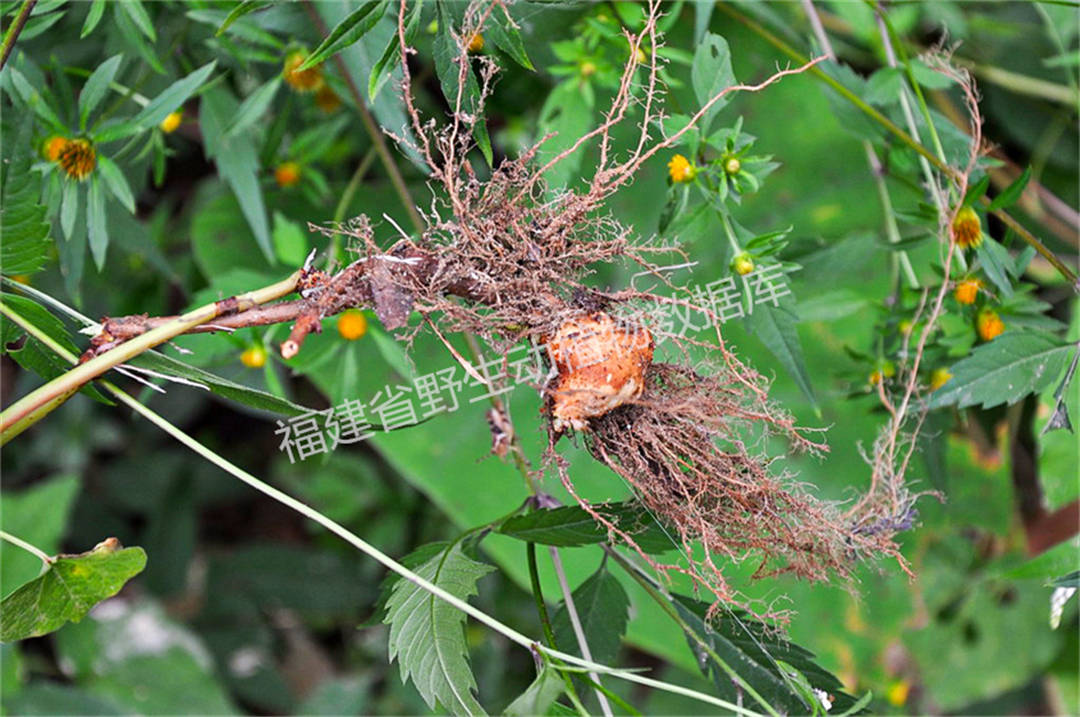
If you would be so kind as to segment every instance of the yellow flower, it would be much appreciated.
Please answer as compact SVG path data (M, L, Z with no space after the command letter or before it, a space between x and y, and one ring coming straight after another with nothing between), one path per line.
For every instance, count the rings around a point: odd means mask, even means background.
M966 279L959 282L956 287L953 295L960 304L969 305L975 302L979 289L982 288L982 282L977 279Z
M54 135L48 138L43 145L43 154L48 160L54 162L58 161L61 154L66 147L69 140L61 136Z
M308 55L305 51L297 50L289 54L284 61L283 76L286 82L295 90L302 93L310 92L323 86L322 65L318 64L304 70L297 69L306 59Z
M895 374L895 364L890 361L885 361L880 364L879 368L875 369L869 376L869 381L871 385L876 385L881 382L883 378L892 378Z
M726 174L731 175L737 175L741 170L741 161L736 157L729 157L723 161L723 168Z
M67 141L59 152L58 161L62 169L71 177L77 180L83 180L96 168L96 153L90 142L81 138Z
M953 376L947 368L941 367L933 370L930 377L930 387L931 391L936 391L949 381Z
M367 320L363 313L358 309L351 309L344 312L339 318L337 324L338 331L341 336L347 340L356 340L362 337L367 332Z
M586 78L591 76L596 73L597 68L596 64L591 61L586 61L581 64L579 71L581 76Z
M675 154L668 163L669 174L672 181L676 183L688 183L694 180L697 170L689 161L686 157L680 154Z
M891 684L886 691L886 698L888 702L894 706L900 706L906 704L910 690L910 683L905 680L898 680Z
M183 112L180 109L167 115L159 126L162 131L167 134L174 132L181 124Z
M328 85L323 84L316 93L314 100L317 107L324 112L331 113L337 110L343 104L340 98Z
M642 64L646 62L648 58L644 50L640 47L638 47L634 55L634 59L637 64Z
M741 276L745 276L753 271L755 266L751 256L747 253L743 252L735 256L731 261L730 268Z
M471 36L467 45L467 51L470 53L478 53L484 49L485 43L483 35L478 32Z
M952 223L952 239L962 249L975 248L981 244L983 239L980 219L974 210L969 206L964 206L957 214Z
M265 365L267 358L267 352L264 346L258 344L250 347L241 353L240 360L247 368L260 368Z
M291 187L295 185L299 182L301 174L301 167L295 162L289 161L281 164L275 170L275 179L280 187L285 188Z
M997 313L989 309L985 309L978 314L976 321L976 326L979 337L984 341L990 341L1005 331L1005 325Z

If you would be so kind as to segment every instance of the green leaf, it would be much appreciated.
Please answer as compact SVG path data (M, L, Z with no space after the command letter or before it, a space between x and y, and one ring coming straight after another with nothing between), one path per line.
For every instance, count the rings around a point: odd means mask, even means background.
M504 709L502 714L511 717L529 717L548 714L548 710L565 689L565 683L557 671L546 663L529 687Z
M132 366L156 371L203 384L214 394L253 408L287 416L295 416L312 410L266 392L237 383L177 360L155 351L148 351L129 361Z
M985 195L990 183L990 178L989 174L984 174L982 178L973 185L970 186L962 202L963 206L971 206Z
M1012 285L1007 273L1012 264L1012 260L1007 250L1000 244L989 236L984 236L984 241L977 247L976 252L982 264L985 273L992 282L1001 292L1006 297L1011 297L1014 293Z
M398 659L403 681L412 678L417 689L430 708L434 709L437 702L453 714L483 714L483 709L473 695L477 685L469 664L463 629L465 614L410 581L402 579L397 581L387 602L387 615L384 622L390 625L389 654L391 660ZM473 560L465 554L460 544L454 545L414 569L423 578L463 600L477 592L476 582L495 567Z
M130 214L135 214L135 199L125 176L118 166L110 158L103 156L98 156L98 165L101 176L110 192Z
M47 209L40 202L40 177L32 171L32 140L33 116L28 114L21 123L15 137L11 138L6 144L10 157L0 165L0 202L2 206L0 213L0 267L6 275L31 274L39 270L45 262L46 254L49 243L49 225L45 220Z
M259 164L254 144L248 136L226 136L226 130L237 109L235 100L223 89L215 88L204 95L202 102L201 120L207 156L213 159L221 176L232 189L240 205L241 210L267 260L273 265L275 259L263 195L258 179Z
M478 146L489 165L493 162L493 154L484 116L475 116L479 113L481 96L480 87L470 64L464 68L464 85L461 85L461 61L468 62L468 56L461 51L455 38L453 24L442 3L438 3L438 32L434 45L434 55L436 70L444 96L452 112L459 107L461 113L475 117L472 130Z
M68 527L68 521L81 487L78 477L74 475L56 475L15 492L6 486L0 494L0 524L5 531L19 537L49 554L57 552ZM36 556L5 541L0 541L0 596L6 596L41 573L42 563Z
M107 93L110 85L114 79L122 60L122 55L118 54L107 60L97 67L87 80L79 96L78 102L80 117L80 128L85 130L90 113L94 110Z
M261 86L245 99L236 112L230 126L226 131L226 135L236 135L242 132L264 116L277 91L281 84L281 77L275 77Z
M298 267L303 264L309 252L309 243L302 230L298 224L288 219L278 211L273 212L273 240L277 257L284 265Z
M1008 207L1015 203L1021 196L1029 181L1031 176L1031 168L1029 165L1020 176L993 199L988 206L987 211L993 211Z
M54 110L49 106L41 92L34 88L22 73L15 66L7 65L4 70L9 73L9 78L17 96L36 114L48 123L55 132L64 133L68 130L56 114Z
M531 71L536 70L528 57L518 30L509 14L507 6L502 6L492 11L495 16L490 19L484 30L493 43L521 66Z
M106 227L105 199L99 178L96 174L90 176L90 183L87 200L87 218L89 242L92 255L99 271L104 267L109 240Z
M61 200L60 221L61 230L65 239L71 239L79 207L79 197L81 185L79 182L73 180L63 181L63 188Z
M737 83L732 67L730 50L726 40L721 36L708 32L702 39L696 50L691 70L691 81L698 104L703 107L726 88ZM730 96L725 96L712 105L701 121L699 127L703 134L708 134L709 127L714 117L730 100Z
M603 664L611 664L615 661L622 638L626 631L629 618L630 600L621 584L602 563L598 570L573 591L572 597L593 661ZM562 651L581 656L581 651L564 602L552 618L552 624L557 644Z
M960 408L981 404L984 409L1004 403L1012 404L1030 393L1042 391L1054 381L1061 372L1068 353L1074 345L1065 343L1041 333L1018 331L1007 331L995 339L977 347L970 356L960 361L950 368L954 377L933 395L930 408L954 405Z
M127 581L142 571L146 564L146 553L139 547L122 549L114 537L97 545L92 551L78 555L58 556L43 574L4 598L0 606L0 641L8 642L43 635L56 630L68 622L78 622L98 603L118 592Z
M374 100L381 88L392 74L394 65L400 58L400 44L398 36L395 32L390 38L383 52L369 74L368 91L369 99ZM405 37L406 45L411 45L414 41L418 30L423 4L423 0L417 0L413 3L410 14L406 20Z
M742 613L731 612L706 623L707 604L679 594L672 594L674 606L693 634L687 634L687 640L704 674L711 678L719 696L734 701L740 697L740 691L727 672L699 643L698 639L707 644L722 661L773 706L791 714L808 714L811 707L804 702L794 681L779 663L783 662L801 673L812 687L826 691L834 697L834 709L841 711L856 703L854 698L844 693L842 684L837 678L814 662L814 654L797 645L783 640L777 633ZM750 699L743 693L741 697L744 703Z
M146 10L143 6L140 0L119 0L119 5L137 28L152 42L156 42L157 38L153 23Z
M1080 588L1080 571L1075 571L1056 578L1050 581L1048 585L1052 587L1067 587Z
M266 0L243 0L228 14L215 33L215 37L221 36L237 20L247 14L270 7L273 3Z
M297 69L305 70L323 62L342 50L358 41L379 22L389 4L387 0L383 0L379 2L365 2L342 20L304 61Z
M817 411L818 405L814 390L808 375L801 344L796 327L797 318L785 308L762 303L755 306L753 312L746 317L746 322L751 332L758 337L783 366Z
M144 129L158 125L169 114L177 110L205 82L216 66L216 61L212 61L172 84L148 103L138 114L128 121L107 127L95 136L95 142L104 143L127 137Z
M96 27L103 16L106 5L106 0L93 0L83 25L80 35L80 39L86 38Z
M496 528L496 532L524 541L561 547L569 547L608 542L608 531L587 512L579 506L565 506L553 509L539 510L507 519ZM632 536L641 548L647 552L658 553L673 549L675 545L665 531L644 508L635 502L600 504L593 507L618 527Z

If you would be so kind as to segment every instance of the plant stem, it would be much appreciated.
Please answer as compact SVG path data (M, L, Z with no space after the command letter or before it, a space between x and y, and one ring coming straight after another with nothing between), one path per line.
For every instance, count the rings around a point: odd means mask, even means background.
M364 156L361 160L341 195L333 216L333 224L336 225L343 221L346 210L356 193L363 179L375 158L376 154L373 146ZM329 264L339 259L340 246L340 235L335 231L332 236L330 248L328 252L327 263Z
M907 146L955 181L959 177L959 173L914 139L893 122L826 73L818 65L808 68L809 73L825 83ZM1013 229L1022 240L1031 246L1068 280L1074 291L1080 293L1080 277L1060 260L1037 238L1002 209L996 209L992 213ZM744 25L760 37L796 62L805 63L806 59L803 55L755 21L743 14L727 3L717 3L716 7ZM979 201L987 207L991 200L985 196Z
M25 26L35 5L37 4L37 0L23 0L22 5L12 24L8 29L0 45L0 70L4 67L14 47L17 38Z
M541 587L536 556L535 543L529 542L526 546L527 560L532 591L545 637L550 647L558 649L555 637ZM561 672L567 691L567 695L576 706L581 704L571 677L565 672ZM581 705L578 712L587 715L587 711Z
M209 322L223 313L245 310L288 294L294 290L302 272L298 270L286 279L264 288L224 300L211 303L180 316L159 327L115 347L63 374L35 390L0 413L0 446L34 424L64 402L84 384L109 370L154 347L199 325Z
M659 591L654 584L643 575L635 565L609 546L605 546L605 552L630 575L663 610L678 624L685 634L697 644L717 665L721 667L732 681L758 702L767 713L773 717L778 717L780 713L716 653L714 649L691 628L672 605L670 599Z
M32 554L39 559L46 565L50 565L54 562L54 558L50 556L35 546L7 532L0 530L0 538Z
M418 575L318 511L260 480L204 446L196 440L107 380L101 379L99 384L123 403L200 456L262 493L318 524L394 572L482 623L520 646L572 665L665 691L699 700L748 717L763 717L759 713L701 692L641 676L635 673L594 663L540 644ZM34 325L9 307L5 307L3 313L15 323L36 337L44 335ZM50 340L44 344L67 360L74 362L77 358Z
M549 545L549 552L564 598L564 605L583 658L590 661L593 659L580 620L557 548ZM610 705L602 691L596 689L596 695L601 709L605 717L613 717ZM588 672L589 676L595 683L600 684L599 676L593 672Z

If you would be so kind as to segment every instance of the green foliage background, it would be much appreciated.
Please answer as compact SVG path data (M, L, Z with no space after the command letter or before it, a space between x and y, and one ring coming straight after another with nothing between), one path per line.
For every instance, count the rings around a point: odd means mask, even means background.
M343 104L328 113L281 81L282 61L295 48L313 49L359 4L318 2L260 7L217 32L237 2L84 3L39 1L3 74L4 272L92 317L172 313L279 280L302 262L309 249L339 250L305 225L368 214L387 245L411 221L361 121L359 99L382 127L398 132L404 116L393 76L370 99L375 67L395 28L386 17L323 66L326 82ZM51 554L88 550L108 535L146 550L146 570L92 616L48 636L1 646L0 709L9 714L130 713L428 713L423 697L387 658L400 648L377 607L384 570L271 500L257 495L89 388L4 449L0 526ZM1006 335L1035 330L1054 352L1053 370L1011 397L986 386L962 411L948 405L930 415L927 445L909 476L946 497L919 501L918 526L902 538L914 580L889 563L861 568L853 588L783 579L752 580L753 560L724 567L732 583L754 598L796 611L788 633L856 696L872 690L874 712L1007 713L1078 708L1076 601L1057 631L1049 629L1049 579L1076 569L1077 537L1029 561L1010 472L1017 432L1037 434L1035 464L1050 512L1078 499L1076 435L1041 431L1055 409L1055 392L1079 334L1075 296L1047 263L1034 260L1020 281L1001 274ZM288 362L276 355L285 326L180 338L160 353L191 365L181 370L158 355L143 356L144 365L210 382L218 394L170 383L164 396L127 381L128 390L208 447L308 503L394 557L513 512L528 493L514 468L491 456L483 403L293 465L279 449L275 422L307 406L334 405L449 365L447 351L432 337L421 337L407 357L369 311L369 333L357 342L341 340L333 318ZM809 76L800 75L758 94L737 96L715 117L714 127L741 125L781 167L729 209L739 224L761 234L793 227L779 258L802 266L789 276L806 380L739 321L724 325L724 335L750 363L775 376L774 395L805 425L828 427L829 456L783 461L824 498L847 499L869 481L860 447L870 446L884 417L866 383L880 352L893 278L882 209L860 138L882 133ZM888 16L912 53L937 39L942 26L977 69L988 138L1033 178L1077 210L1077 105L1036 92L1044 83L1076 99L1077 8L1052 4L941 2L892 6ZM487 109L487 131L497 162L552 127L571 135L596 124L620 57L611 40L589 46L588 23L632 23L635 11L624 4L535 3L513 5L531 71L488 41L505 72ZM622 571L600 572L601 552L586 545L561 549L570 584L606 598L618 618L622 583L630 604L626 625L602 609L590 624L608 664L650 667L659 678L719 695L728 685L709 683L677 625ZM707 4L672 4L669 37L672 113L689 113L696 105L689 63L704 28L727 39L735 78L758 82L786 59L753 32ZM540 636L522 541L495 532L475 555L499 569L491 571L461 553L461 570L479 582L473 604L526 634ZM865 98L895 112L896 73L875 73L885 58L871 9L859 3L825 2L827 30ZM512 703L535 679L531 655L470 621L463 632L481 704L491 712ZM731 253L717 219L684 215L662 231L683 242L700 284L726 276ZM610 203L615 216L645 235L658 230L668 194L667 152ZM49 135L95 135L100 170L79 187L64 184L39 149ZM64 368L33 344L11 344L1 367L5 406ZM415 25L420 107L443 117L434 10L428 8ZM917 217L923 199L915 155L890 144L886 182L897 217ZM577 445L562 445L577 487L591 501L629 498L627 487ZM814 37L798 3L737 6L808 52ZM605 679L605 685L648 714L703 713L707 705ZM509 402L527 456L539 458L545 444L535 393L519 387ZM37 575L40 562L6 543L0 546L0 590L5 596ZM913 220L905 223L905 246L923 281L935 282L936 245ZM1009 210L1075 268L1076 236L1056 237L1025 204ZM412 158L394 148L393 157L416 204L426 206L431 195ZM567 633L549 560L540 560L540 577L559 631ZM968 354L975 335L955 302L947 305L956 327L957 359ZM46 332L82 349L78 324L63 316ZM289 160L301 166L298 185L279 187L273 170ZM238 357L253 345L270 347L265 367L247 368ZM588 174L589 153L557 177L571 184ZM166 114L183 105L183 124L171 134L157 128ZM954 379L987 373L976 352ZM623 286L631 271L613 267L597 281ZM942 115L936 123L946 143L963 140ZM19 308L18 283L5 282L5 301ZM984 231L1005 243L1002 225L984 220ZM1065 398L1074 420L1079 414L1074 384ZM551 477L544 487L568 504L570 499ZM5 345L21 333L5 320ZM4 2L7 23L20 5ZM91 74L106 88L90 93Z

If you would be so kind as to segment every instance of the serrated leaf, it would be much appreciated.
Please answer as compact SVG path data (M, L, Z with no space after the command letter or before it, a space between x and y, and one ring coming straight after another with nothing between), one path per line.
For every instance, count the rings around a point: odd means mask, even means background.
M377 24L384 14L388 4L387 0L383 0L379 2L366 2L348 15L335 27L311 54L306 57L304 61L297 69L302 70L310 68L323 62L342 50L358 41Z
M807 372L806 364L796 326L797 320L794 315L782 307L777 307L762 303L755 306L753 312L746 317L747 325L777 359L796 383L801 391L817 410L818 405L815 393Z
M930 408L955 405L960 409L975 405L989 408L1005 403L1012 404L1030 393L1043 391L1061 373L1067 354L1074 346L1037 332L1008 331L994 339L976 348L970 356L960 361L950 368L953 377L933 395Z
M403 681L411 679L428 706L434 710L437 702L452 713L470 715L483 714L484 710L474 696L476 683L469 664L464 632L465 614L410 581L402 579L397 581L387 602L387 615L384 622L390 625L389 648L390 660L398 659ZM466 556L460 544L456 544L415 568L414 573L463 600L476 593L478 580L493 570L493 566L478 562Z
M512 18L508 16L508 9L504 6L498 9L493 10L494 15L484 29L490 39L497 47L508 55L521 66L531 71L536 71L527 54L517 28L513 22Z
M442 3L438 3L438 32L434 45L434 55L436 70L444 96L452 112L457 110L476 119L471 128L478 146L489 165L493 162L493 155L484 117L477 115L480 109L481 94L479 85L471 66L467 65L462 74L460 62L468 62L468 56L462 53L453 34L455 28ZM464 84L460 83L464 74Z
M630 601L622 585L602 564L599 569L572 592L572 597L593 661L603 664L611 664L615 661L621 641L628 624ZM557 644L561 650L573 654L582 655L564 602L552 618L552 625Z
M503 710L502 714L511 717L529 717L548 714L548 710L565 689L565 682L555 669L545 664L529 687Z
M998 209L1009 207L1019 199L1027 185L1031 176L1031 168L1029 165L1020 176L993 199L987 207L988 211L994 211Z
M601 525L587 512L579 506L567 506L546 510L539 510L507 519L496 528L496 532L524 541L560 547L571 547L607 542L608 536L607 529ZM619 529L629 533L643 550L656 553L668 551L675 547L671 539L648 512L638 504L631 502L600 505L593 506L596 510L614 523Z
M92 255L99 271L103 268L105 262L109 239L106 227L105 199L101 186L101 182L98 176L92 174L87 197L87 222L89 243Z
M43 635L56 630L68 622L78 622L99 602L117 593L126 582L143 570L146 564L146 555L142 548L135 547L123 549L115 538L110 538L84 554L58 556L42 575L19 588L3 599L0 605L0 641L7 642Z
M698 45L691 68L691 81L698 104L703 107L724 89L737 83L732 67L730 50L727 41L720 35L707 32ZM707 134L712 120L722 107L727 104L730 98L726 96L712 105L699 124L702 133Z
M79 96L78 102L80 117L80 127L85 129L89 115L97 106L107 93L110 85L114 79L122 60L122 55L118 54L107 60L97 67L87 80Z
M44 263L49 242L49 225L45 220L47 208L40 203L40 175L32 172L31 141L33 116L28 114L24 119L15 136L6 144L11 152L10 159L2 165L0 197L0 268L6 275L30 274L39 270Z
M112 160L104 156L98 156L98 165L101 176L110 192L129 213L135 214L135 199L126 178L121 170Z
M855 704L855 699L842 691L844 687L837 678L814 662L814 654L799 646L784 640L777 634L744 614L731 612L706 624L707 604L675 593L672 602L683 620L693 632L687 639L703 673L711 678L719 696L733 701L739 698L739 690L728 674L701 645L695 637L706 643L721 660L772 705L791 714L807 714L811 711L802 699L796 686L779 663L784 663L802 674L813 688L821 689L833 695L835 710L842 711ZM748 699L744 692L741 696L744 704Z

